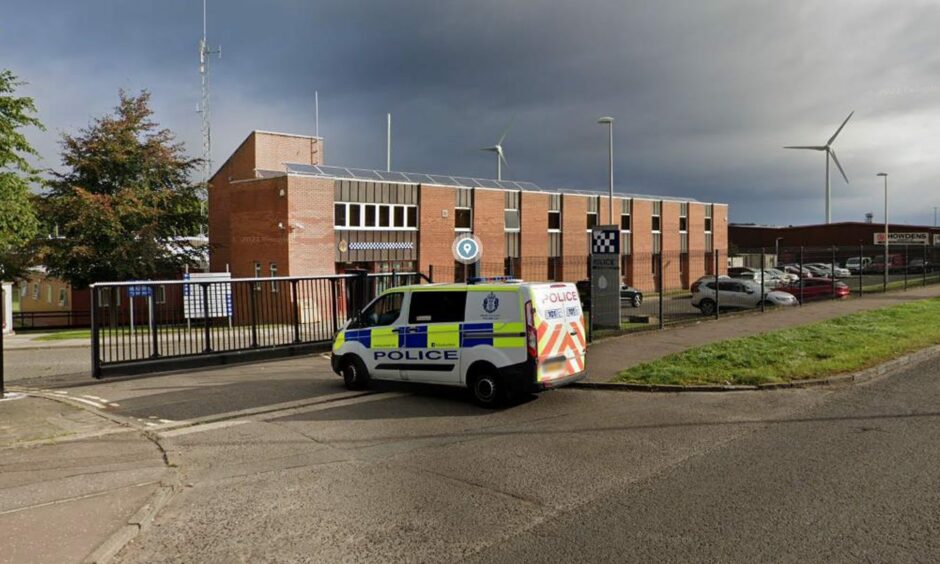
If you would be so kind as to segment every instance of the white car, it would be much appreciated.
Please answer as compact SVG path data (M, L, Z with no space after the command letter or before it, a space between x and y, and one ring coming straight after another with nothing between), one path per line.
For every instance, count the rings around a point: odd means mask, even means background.
M803 265L815 273L818 272L821 277L830 277L834 274L835 278L843 278L851 276L851 273L849 269L827 263L808 263L810 264Z
M759 284L743 280L720 278L717 283L717 292L715 279L703 280L703 281L693 288L692 305L697 308L705 315L714 315L716 308L725 309L748 309L759 307L762 301L768 306L795 306L799 304L796 297L786 292L776 291L762 292Z

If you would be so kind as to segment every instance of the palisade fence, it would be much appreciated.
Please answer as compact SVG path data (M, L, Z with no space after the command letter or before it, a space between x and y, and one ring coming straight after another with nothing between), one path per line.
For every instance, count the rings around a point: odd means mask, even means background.
M859 245L853 246L782 247L777 248L735 249L731 253L694 251L687 252L637 253L621 256L622 283L627 286L621 294L621 330L594 331L592 338L660 328L677 323L698 321L748 311L762 312L778 308L769 294L772 290L792 294L800 306L831 299L856 299L865 295L940 283L940 247L891 245L888 254L888 274L884 273L884 246ZM472 276L511 276L530 281L552 280L578 283L588 320L590 316L589 283L589 256L570 257L523 257L480 263L471 267L456 263L432 265L429 270L435 282L465 281ZM720 278L715 307L696 307L700 300L693 300L693 288L702 277L713 277L716 272L729 279ZM793 275L780 280L770 269L786 267ZM832 264L837 267L836 276L827 275L826 270L833 271ZM642 297L637 300L632 290L637 290ZM754 284L740 284L740 280L749 280ZM747 270L757 270L758 274L747 274ZM843 273L847 263L851 271ZM748 294L748 286L757 291Z
M190 280L101 283L91 285L92 374L96 379L106 375L139 373L186 366L220 364L238 360L305 353L330 342L340 327L378 294L388 288L419 283L427 278L415 272L370 274L362 271L348 274L312 277L276 277L206 281Z

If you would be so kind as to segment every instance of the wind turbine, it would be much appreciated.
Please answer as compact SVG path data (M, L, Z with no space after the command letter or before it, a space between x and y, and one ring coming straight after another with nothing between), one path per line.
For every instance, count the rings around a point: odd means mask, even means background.
M507 135L513 120L511 119L509 123L503 131L496 144L492 146L483 148L480 150L497 153L497 180L501 180L501 173L502 165L504 164L509 165L504 155L502 144Z
M831 157L832 161L836 164L846 183L850 183L832 147L833 143L848 121L854 114L853 110L835 132L823 146L788 146L783 148L788 149L800 149L822 151L826 153L825 201L826 223L831 223L831 187L829 162Z

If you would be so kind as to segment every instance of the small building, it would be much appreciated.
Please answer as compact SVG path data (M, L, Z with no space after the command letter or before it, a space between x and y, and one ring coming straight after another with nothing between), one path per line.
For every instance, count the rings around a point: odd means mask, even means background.
M452 255L453 240L470 232L482 242L481 276L514 275L525 279L576 281L588 277L589 235L592 226L613 223L621 227L621 261L625 282L644 288L654 287L659 255L674 273L667 285L681 288L714 269L713 251L726 255L728 205L702 202L689 198L617 193L613 201L614 218L608 216L608 197L601 192L545 188L531 182L356 169L322 164L323 138L254 130L213 175L209 185L209 238L211 271L231 271L234 277L329 275L360 267L371 272L396 271L433 272L435 281L461 280L467 273Z
M797 226L774 226L751 224L732 224L727 228L731 247L741 251L765 249L802 247L852 247L878 245L883 245L884 224L863 222L839 222L828 224L817 224ZM940 246L940 228L930 226L895 224L889 223L889 245Z

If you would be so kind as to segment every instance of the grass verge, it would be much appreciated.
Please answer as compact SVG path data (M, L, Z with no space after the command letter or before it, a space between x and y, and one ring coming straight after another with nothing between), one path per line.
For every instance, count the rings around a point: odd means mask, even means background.
M90 329L81 329L77 330L67 330L57 331L42 335L34 338L33 341L54 341L74 339L90 339Z
M929 299L850 315L804 326L771 332L766 334L723 341L691 349L622 371L615 380L622 382L657 384L724 384L749 385L804 380L860 370L912 351L940 343L940 299Z

